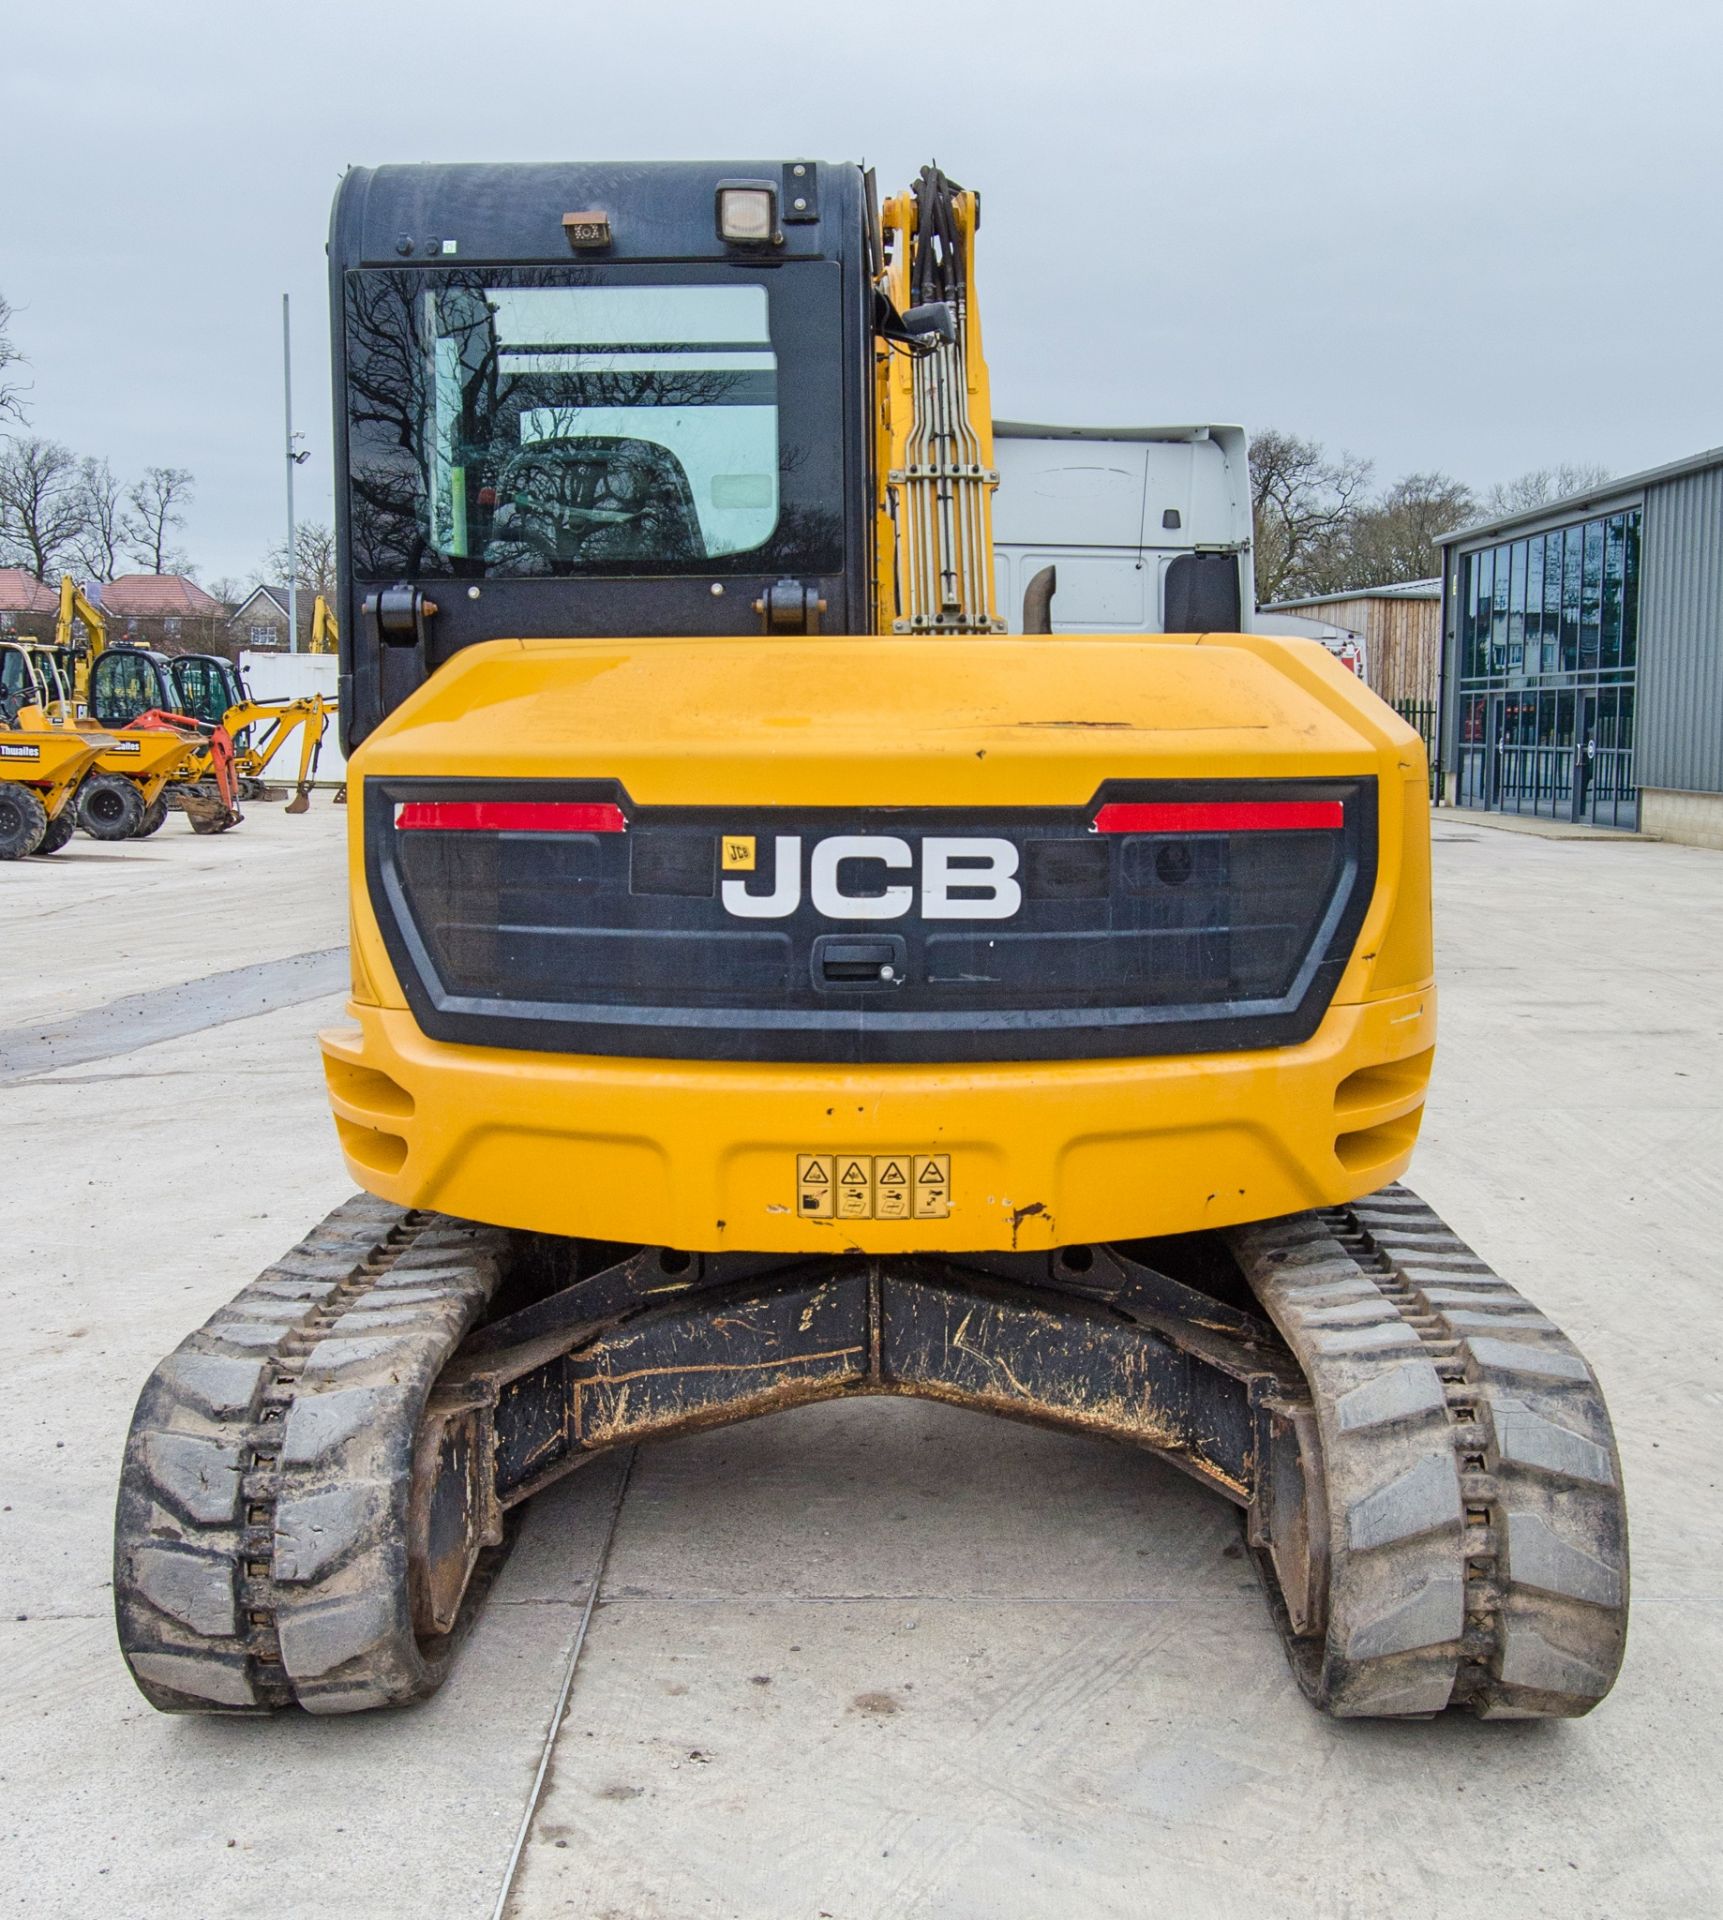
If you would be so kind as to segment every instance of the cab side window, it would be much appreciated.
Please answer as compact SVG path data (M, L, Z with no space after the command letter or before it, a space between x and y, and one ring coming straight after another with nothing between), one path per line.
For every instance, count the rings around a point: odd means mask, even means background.
M227 709L226 691L216 670L207 661L189 659L175 662L173 671L180 702L186 711L205 722L220 723Z

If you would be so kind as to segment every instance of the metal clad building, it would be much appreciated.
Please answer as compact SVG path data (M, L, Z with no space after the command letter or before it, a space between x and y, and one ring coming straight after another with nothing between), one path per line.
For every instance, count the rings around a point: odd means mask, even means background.
M1703 457L1709 463L1647 487L1641 582L1641 630L1658 636L1658 645L1643 649L1637 775L1643 792L1712 795L1723 823L1723 739L1723 449Z
M1523 514L1465 530L1444 542L1442 621L1442 764L1449 803L1631 829L1723 848L1723 448L1713 450Z

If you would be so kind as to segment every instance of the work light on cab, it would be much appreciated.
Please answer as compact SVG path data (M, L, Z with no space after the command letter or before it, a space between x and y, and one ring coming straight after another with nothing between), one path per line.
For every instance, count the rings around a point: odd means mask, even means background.
M719 182L716 191L716 218L719 237L729 243L740 245L771 245L778 241L776 189L771 182L756 180L729 180Z

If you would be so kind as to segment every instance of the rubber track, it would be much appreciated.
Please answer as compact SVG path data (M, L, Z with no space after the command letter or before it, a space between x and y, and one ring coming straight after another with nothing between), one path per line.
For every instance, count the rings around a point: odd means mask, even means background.
M1316 1704L1339 1716L1416 1716L1458 1707L1486 1717L1573 1717L1589 1711L1613 1684L1624 1650L1628 1584L1625 1516L1615 1442L1597 1380L1570 1341L1406 1189L1395 1185L1352 1205L1236 1231L1231 1240L1247 1276L1307 1374L1322 1447L1330 1551L1329 1616L1324 1639L1287 1639L1301 1681Z
M141 1393L126 1446L116 1520L115 1595L120 1645L141 1691L162 1711L262 1713L295 1704L322 1714L422 1699L439 1684L458 1635L426 1648L413 1635L408 1598L406 1524L414 1436L434 1379L491 1299L501 1271L505 1236L496 1230L403 1210L362 1194L342 1205L158 1366Z

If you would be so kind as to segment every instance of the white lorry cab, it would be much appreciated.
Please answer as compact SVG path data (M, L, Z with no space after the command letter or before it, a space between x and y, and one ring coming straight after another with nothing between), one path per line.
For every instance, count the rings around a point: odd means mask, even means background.
M996 421L993 429L1000 483L992 511L999 604L1013 631L1023 631L1025 591L1043 568L1056 567L1057 585L1050 605L1050 630L1082 632L1250 631L1255 607L1247 435L1240 426L1071 427Z

